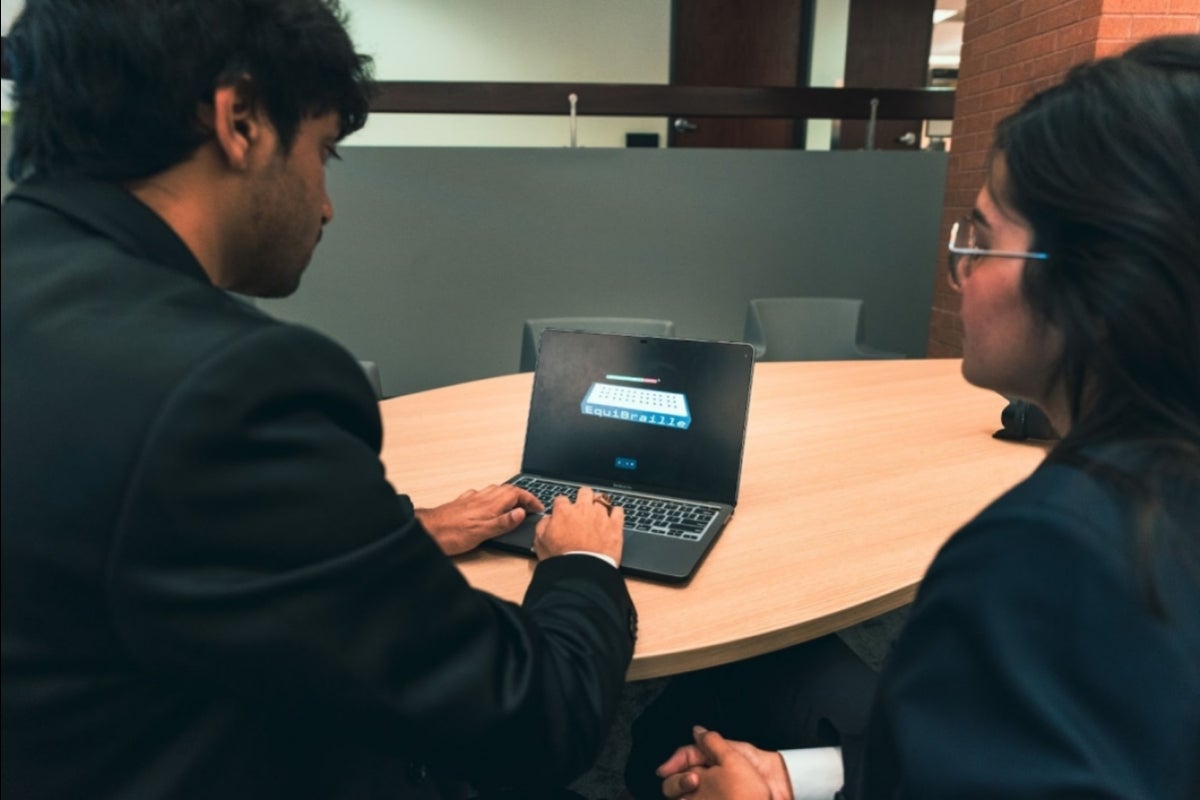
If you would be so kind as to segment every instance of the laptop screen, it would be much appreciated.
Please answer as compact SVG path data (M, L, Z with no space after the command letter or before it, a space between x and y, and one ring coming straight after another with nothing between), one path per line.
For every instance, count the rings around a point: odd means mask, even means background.
M542 335L521 471L565 480L732 505L737 499L754 350L746 344L548 330Z

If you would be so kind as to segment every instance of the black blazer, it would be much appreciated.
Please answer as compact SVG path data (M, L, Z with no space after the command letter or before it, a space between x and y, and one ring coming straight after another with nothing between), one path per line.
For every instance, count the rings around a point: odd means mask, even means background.
M848 759L849 797L881 799L1142 798L1192 800L1200 796L1200 579L1196 536L1200 528L1200 502L1193 494L1161 499L1155 527L1139 555L1136 514L1112 482L1099 480L1086 469L1056 462L1053 456L1027 480L1011 490L949 540L925 576L907 622L880 677L858 773ZM1135 475L1141 473L1136 445L1118 445L1091 454L1094 459Z
M281 323L212 286L183 242L150 210L116 186L86 181L51 181L17 187L3 209L2 326L2 784L5 797L437 797L434 777L489 784L562 783L591 763L611 719L633 648L634 610L618 571L589 556L565 556L540 563L521 607L472 589L416 521L411 504L388 484L378 457L382 428L372 392L356 362L338 345L308 329Z

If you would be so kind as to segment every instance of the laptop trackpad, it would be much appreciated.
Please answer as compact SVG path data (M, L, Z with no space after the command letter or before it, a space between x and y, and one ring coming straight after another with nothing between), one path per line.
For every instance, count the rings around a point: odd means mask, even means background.
M536 526L542 518L542 514L531 514L519 525L514 530L488 541L484 545L508 551L521 553L526 555L533 556L532 548Z
M696 565L696 548L678 540L663 536L632 532L626 529L621 566L629 574L672 582L682 581L689 577ZM534 558L532 546L536 526L542 515L531 515L512 531L484 543L485 547L517 553ZM641 565L654 565L654 570L647 570Z

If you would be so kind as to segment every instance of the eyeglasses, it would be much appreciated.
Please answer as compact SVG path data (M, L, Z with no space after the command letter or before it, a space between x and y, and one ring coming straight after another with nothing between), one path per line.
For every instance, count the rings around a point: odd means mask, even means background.
M961 290L963 280L970 276L976 262L982 257L1022 259L1023 260L1048 260L1049 254L1042 252L1024 252L995 250L979 247L975 221L969 218L965 218L953 224L950 232L948 255L949 282L955 290Z

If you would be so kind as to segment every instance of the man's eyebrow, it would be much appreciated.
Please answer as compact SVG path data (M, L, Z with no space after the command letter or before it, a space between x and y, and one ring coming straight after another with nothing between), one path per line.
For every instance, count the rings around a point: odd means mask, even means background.
M990 224L987 218L978 207L974 207L971 212L970 217L972 221L986 228L990 229Z

